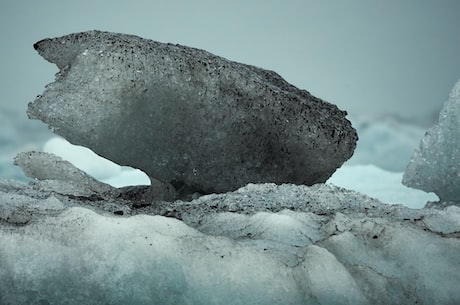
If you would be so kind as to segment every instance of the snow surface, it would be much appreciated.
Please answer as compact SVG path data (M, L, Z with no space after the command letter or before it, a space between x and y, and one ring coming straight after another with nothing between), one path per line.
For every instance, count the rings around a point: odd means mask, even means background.
M155 203L138 209L133 202L108 197L100 198L63 194L58 181L46 179L29 185L0 179L0 304L281 304L454 304L460 300L460 275L458 271L460 244L460 208L453 206L441 210L431 209L415 210L396 205L388 205L354 192L327 185L306 186L265 184L247 186L231 193L204 196L191 202ZM45 166L43 176L50 171Z
M325 184L311 186L260 184L250 184L234 192L203 196L190 202L139 201L134 197L122 196L123 190L105 185L58 157L46 152L29 152L18 154L15 161L30 177L39 179L28 184L0 179L0 304L289 304L454 304L460 300L460 274L458 270L460 263L460 207L454 206L426 209L411 209L398 205L388 205L356 192Z

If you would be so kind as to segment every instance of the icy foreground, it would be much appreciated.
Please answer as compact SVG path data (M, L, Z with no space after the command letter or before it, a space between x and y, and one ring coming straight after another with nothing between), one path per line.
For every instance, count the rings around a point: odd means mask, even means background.
M74 143L86 145L112 160L144 169L152 178L152 185L116 188L95 179L65 160L50 153L33 151L18 154L14 162L34 181L28 184L0 179L0 304L385 304L460 304L460 208L454 205L414 210L398 205L388 205L358 193L331 185L248 184L244 182L313 183L326 179L353 152L357 134L338 109L288 84L275 73L227 61L203 51L153 42L132 36L92 31L38 42L35 46L39 53L60 68L56 82L49 85L42 96L29 106L29 116L43 120ZM164 200L178 197L181 188L187 190L192 201ZM202 196L194 191L206 192L232 190L232 192Z
M128 165L142 170L152 178L190 192L210 193L231 191L250 183L272 182L279 183L312 184L324 181L353 154L357 138L356 131L345 117L346 113L335 106L291 85L274 72L230 61L201 50L178 45L165 44L130 35L96 31L90 31L39 41L34 46L41 56L60 68L54 83L48 85L44 93L29 105L28 113L31 118L43 120L55 132L75 144L91 148L96 153L121 165Z
M439 117L438 123L428 130L421 142L418 150L416 150L411 160L406 169L403 179L403 183L408 186L435 193L438 195L441 201L447 201L460 202L460 81L458 81L452 90L448 100L444 105Z
M252 184L231 193L202 196L194 201L154 202L139 199L134 191L131 196L116 188L108 189L99 182L83 176L60 159L49 154L32 152L19 155L16 161L28 173L42 178L29 184L0 180L0 304L400 304L457 304L460 300L460 208L453 206L442 209L413 210L400 206L387 205L355 192L323 184L311 186ZM72 183L66 182L75 174Z

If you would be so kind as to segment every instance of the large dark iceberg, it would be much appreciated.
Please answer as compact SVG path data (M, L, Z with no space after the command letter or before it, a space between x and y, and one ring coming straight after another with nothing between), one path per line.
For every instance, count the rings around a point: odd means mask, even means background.
M39 41L34 46L39 54L59 67L55 83L48 85L44 93L29 105L28 113L31 118L39 119L49 124L53 131L73 143L91 148L95 152L121 165L128 165L142 170L152 178L190 192L210 193L231 191L250 183L289 183L310 185L323 182L353 154L357 138L356 131L345 117L346 113L335 106L291 85L274 72L227 60L202 50L178 45L160 43L135 36L96 31L90 31Z

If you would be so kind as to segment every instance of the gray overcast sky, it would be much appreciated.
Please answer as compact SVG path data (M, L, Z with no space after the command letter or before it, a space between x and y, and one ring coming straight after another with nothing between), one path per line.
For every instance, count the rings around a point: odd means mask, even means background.
M291 83L337 105L352 115L378 115L384 113L398 114L403 117L420 118L437 112L454 84L460 77L460 1L456 0L328 0L278 0L247 0L207 1L203 0L113 1L86 0L72 1L50 1L1 0L0 9L0 110L20 114L26 123L26 104L43 91L46 84L53 81L56 67L42 59L32 48L33 43L43 38L59 36L74 32L97 29L134 34L164 42L173 42L204 49L230 59L274 70Z

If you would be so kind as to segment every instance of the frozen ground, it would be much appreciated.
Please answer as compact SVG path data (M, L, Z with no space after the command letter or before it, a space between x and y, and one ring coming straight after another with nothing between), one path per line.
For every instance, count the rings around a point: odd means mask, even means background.
M29 185L0 180L0 283L0 304L261 304L454 304L460 299L458 266L460 209L454 206L443 209L410 209L397 205L388 205L355 192L321 184L312 187L268 184L250 185L230 193L203 196L191 202L155 202L151 204L120 199L110 191L101 193L99 184L83 179L67 183L68 173L75 172L65 164L35 162L35 173L46 178Z

